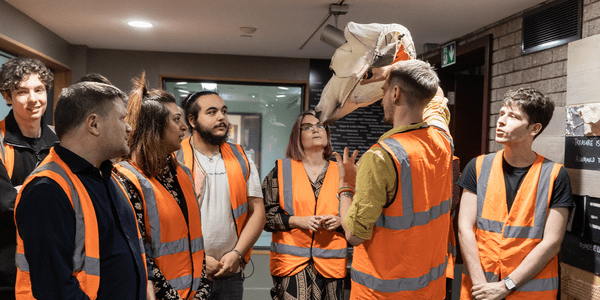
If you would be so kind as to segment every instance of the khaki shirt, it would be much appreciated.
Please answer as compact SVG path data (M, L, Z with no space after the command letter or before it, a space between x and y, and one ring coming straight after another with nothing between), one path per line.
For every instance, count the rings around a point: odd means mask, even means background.
M381 214L384 206L390 203L394 198L396 193L398 181L393 159L384 149L376 145L363 154L359 162L357 173L356 186L352 204L349 209L346 216L346 226L354 236L364 240L372 239L372 228ZM381 136L378 142L382 141L397 133L418 128L426 124L438 126L448 131L447 126L450 119L450 115L447 106L443 103L443 99L436 97L427 105L424 111L424 118L425 122L403 126L396 127L390 130Z

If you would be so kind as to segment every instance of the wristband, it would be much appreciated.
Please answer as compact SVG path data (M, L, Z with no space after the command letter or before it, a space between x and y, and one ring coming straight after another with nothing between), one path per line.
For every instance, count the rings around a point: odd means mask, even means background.
M233 249L229 252L235 252L238 256L238 260L239 258L240 263L244 264L246 263L244 259L243 258L242 254L237 250L235 249Z
M353 188L349 187L343 187L339 189L337 193L338 197L342 194L347 192L352 194L353 195L355 194L355 190Z

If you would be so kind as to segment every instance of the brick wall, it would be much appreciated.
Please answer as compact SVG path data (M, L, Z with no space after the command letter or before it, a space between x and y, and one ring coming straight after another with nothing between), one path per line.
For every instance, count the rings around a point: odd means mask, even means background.
M491 82L489 122L489 152L496 152L504 147L494 142L496 123L503 96L509 90L521 87L534 87L546 95L555 102L556 111L551 124L534 143L534 149L544 147L545 142L554 143L555 134L564 136L564 109L566 102L567 79L566 81L568 45L564 45L550 49L521 56L522 11L514 15L480 29L456 40L459 46L467 43L489 34L493 34L492 75ZM584 0L582 38L600 34L600 0ZM556 161L561 162L564 149L564 144L554 154L546 155ZM422 55L424 59L439 54L439 50ZM551 0L540 5L555 1Z

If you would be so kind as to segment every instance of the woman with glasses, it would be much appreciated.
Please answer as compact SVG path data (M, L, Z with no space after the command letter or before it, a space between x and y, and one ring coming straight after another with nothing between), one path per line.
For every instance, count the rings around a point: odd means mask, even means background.
M187 129L181 109L177 105L173 95L163 90L148 90L144 75L134 80L135 86L129 98L126 120L132 128L128 141L130 152L127 160L118 164L114 173L134 207L143 239L147 250L149 285L157 299L207 299L209 291L204 270L204 252L200 214L189 169L178 163L173 154L178 149Z
M331 156L333 149L331 145L329 127L320 122L312 110L300 114L293 126L286 152L286 158L278 160L275 167L267 176L262 185L267 218L265 230L272 233L270 267L274 285L270 292L273 299L296 299L300 300L317 299L343 299L347 257L347 243L343 234L339 214L339 201L337 197L339 181L338 168L335 162L331 163L327 159Z

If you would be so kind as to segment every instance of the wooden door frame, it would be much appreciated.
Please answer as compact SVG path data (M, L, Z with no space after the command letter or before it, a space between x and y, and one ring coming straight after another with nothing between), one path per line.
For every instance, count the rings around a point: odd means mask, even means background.
M483 94L482 117L482 121L481 154L486 154L488 152L489 118L490 96L492 61L492 48L493 36L490 34L467 43L457 46L456 63L453 65L446 67L445 70L451 70L455 69L460 70L460 56L465 57L476 51L484 50L484 64L482 68L484 79ZM420 55L420 58L427 61L439 70L441 69L441 50L439 49L434 51Z

